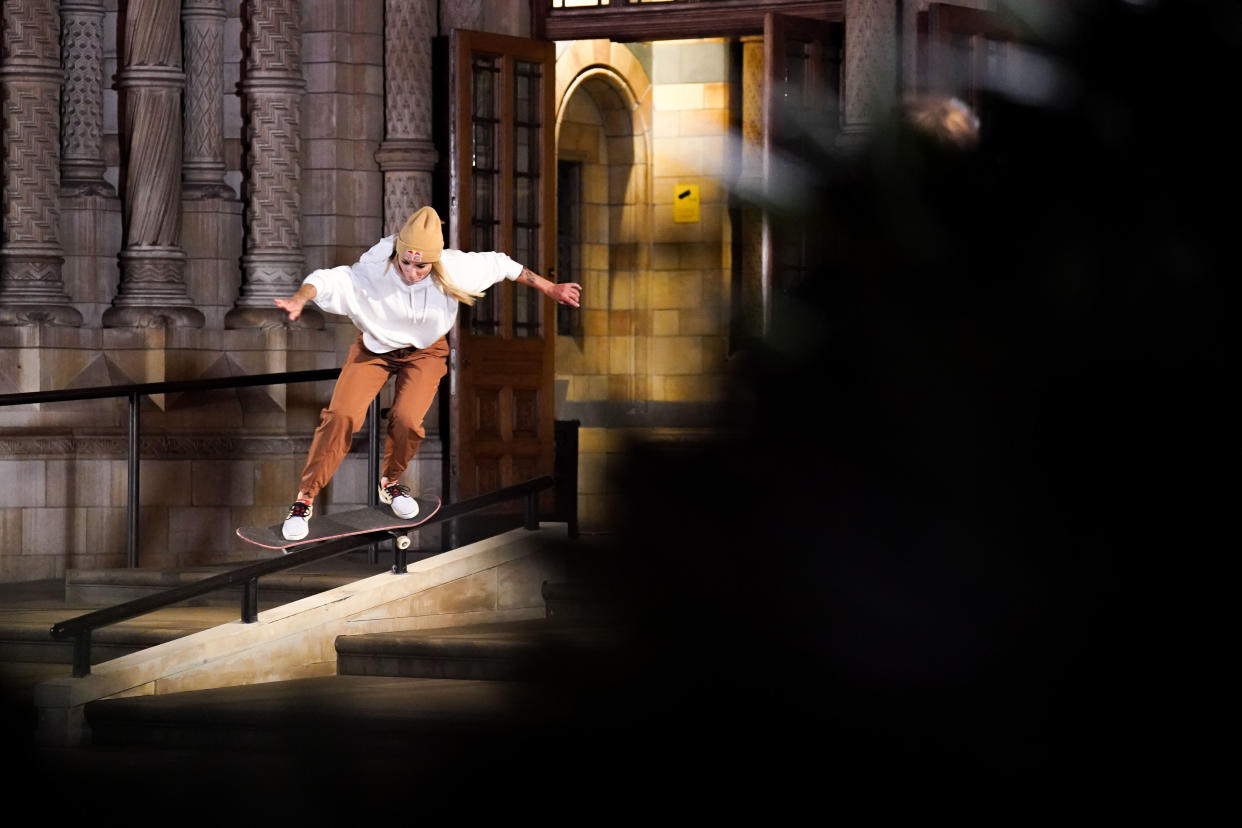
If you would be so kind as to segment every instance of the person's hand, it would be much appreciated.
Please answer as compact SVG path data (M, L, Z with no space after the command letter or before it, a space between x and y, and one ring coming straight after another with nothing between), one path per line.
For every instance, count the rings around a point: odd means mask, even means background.
M550 288L549 295L559 304L569 305L575 307L580 307L581 285L577 283L557 283Z
M273 301L276 306L288 312L288 321L294 321L298 319L306 303L295 295L288 298L274 298Z

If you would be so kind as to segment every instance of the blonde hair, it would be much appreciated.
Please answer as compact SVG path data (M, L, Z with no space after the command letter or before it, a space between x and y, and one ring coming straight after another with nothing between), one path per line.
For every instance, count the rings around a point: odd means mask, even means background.
M903 101L902 107L908 122L924 133L947 145L968 149L975 146L979 139L980 121L970 107L958 98L941 96L911 96Z
M473 306L477 298L482 298L485 294L468 292L454 283L448 275L441 261L437 260L431 263L432 267L431 277L442 292L457 301L468 306ZM386 267L393 265L399 259L396 247L390 255Z

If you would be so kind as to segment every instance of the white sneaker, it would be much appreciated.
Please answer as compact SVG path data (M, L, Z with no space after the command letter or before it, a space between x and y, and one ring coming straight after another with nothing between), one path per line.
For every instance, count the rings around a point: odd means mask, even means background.
M411 496L409 487L399 482L393 482L385 486L381 485L379 489L379 498L382 503L390 504L395 515L402 519L411 519L418 514L419 508L415 499Z
M306 537L309 530L308 523L314 509L310 502L303 500L296 500L291 507L288 515L284 522L282 529L283 537L287 540L299 540Z

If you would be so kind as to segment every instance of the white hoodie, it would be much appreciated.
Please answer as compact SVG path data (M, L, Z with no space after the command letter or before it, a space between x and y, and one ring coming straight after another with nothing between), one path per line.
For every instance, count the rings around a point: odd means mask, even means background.
M365 253L356 264L312 271L303 281L316 289L315 303L326 312L346 315L362 332L364 346L375 354L412 346L424 349L449 332L455 323L459 303L441 291L430 276L409 287L403 282L395 265L389 265L394 236L387 236ZM480 293L505 278L515 281L524 267L500 252L472 253L443 249L441 262L451 281L466 291Z

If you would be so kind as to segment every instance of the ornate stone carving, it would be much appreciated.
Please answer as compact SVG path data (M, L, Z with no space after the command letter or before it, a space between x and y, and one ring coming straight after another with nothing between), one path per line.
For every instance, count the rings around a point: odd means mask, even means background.
M121 128L123 175L122 199L125 246L119 257L122 281L112 307L103 314L103 324L108 327L203 326L204 317L187 294L183 276L185 255L180 246L182 127L181 94L186 79L181 70L180 0L128 0L123 10L124 30L121 36L121 66L116 81L124 116Z
M60 155L60 13L57 5L5 0L3 8L3 57L0 72L4 103L4 237L0 252L0 325L81 325L81 315L70 305L61 278L63 255L59 237Z
M384 171L384 200L385 234L393 234L399 231L407 218L418 206L431 204L432 194L431 176L427 173Z
M895 0L846 0L845 60L843 109L844 119L843 139L848 142L867 132L881 114L890 111L896 92L896 42L898 21Z
M102 154L103 32L104 9L101 0L61 0L60 7L62 17L61 38L62 64L65 72L61 106L61 192L68 196L91 195L114 196L115 192L111 184L104 179L105 162Z
M440 5L440 32L447 35L454 29L483 30L483 5L482 0L445 0Z
M386 46L385 89L387 104L385 113L387 137L392 138L429 137L431 133L432 75L430 71L432 56L432 40L435 33L436 0L386 0L384 33Z
M414 210L431 202L432 177L438 158L432 138L432 38L436 31L436 0L385 0L385 107L386 139L375 156L384 174L384 222L386 233L395 233ZM445 4L460 11L471 3Z
M273 306L272 300L295 292L304 274L304 259L300 247L300 114L304 83L300 69L300 0L248 0L243 5L246 51L242 84L247 152L246 191L246 246L242 262L244 279L240 297L224 322L229 328L284 326L289 324L283 311ZM322 328L323 315L308 307L294 326Z
M184 199L222 198L231 199L236 197L232 188L224 182L225 166L223 145L222 76L223 28L226 17L223 0L182 0L183 49L186 72L184 154L182 168Z
M26 78L19 78L5 71L5 219L6 241L47 248L50 255L58 255L58 157L56 141L57 99L53 85Z

